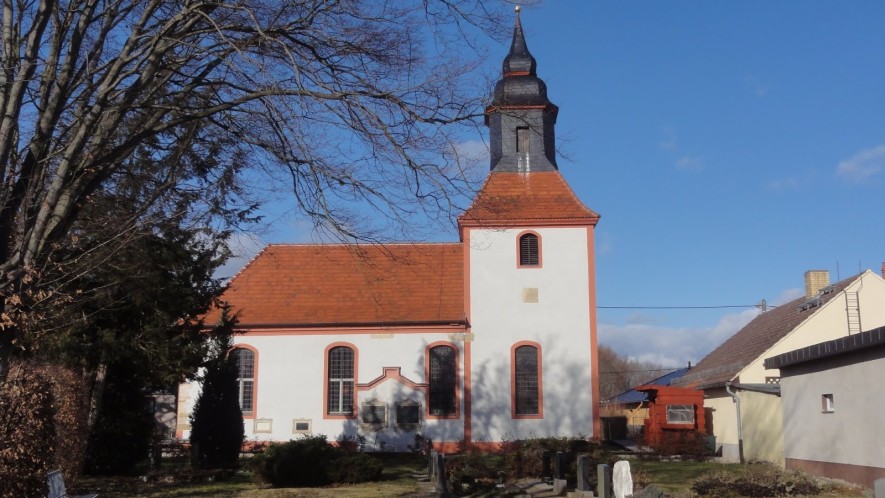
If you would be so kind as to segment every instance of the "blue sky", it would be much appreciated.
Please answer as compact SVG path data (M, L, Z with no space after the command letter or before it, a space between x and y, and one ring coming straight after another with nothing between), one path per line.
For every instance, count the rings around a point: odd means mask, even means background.
M559 161L561 171L583 202L603 216L597 228L597 289L599 306L719 306L781 303L800 295L806 269L829 269L833 282L868 268L878 271L885 258L885 210L882 206L885 167L885 3L794 0L722 2L688 1L654 2L551 0L523 8L522 19L528 42L552 101L560 107L557 129L559 144L568 157ZM599 341L623 354L676 366L697 361L755 315L753 308L724 308L699 310L603 309L599 309ZM283 224L262 235L269 242L303 240L304 227ZM510 45L489 43L489 74L497 71Z

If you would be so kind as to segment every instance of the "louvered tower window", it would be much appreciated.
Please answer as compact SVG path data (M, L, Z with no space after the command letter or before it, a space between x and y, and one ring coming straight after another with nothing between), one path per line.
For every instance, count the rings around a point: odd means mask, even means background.
M529 233L520 237L519 244L520 255L519 256L519 262L520 266L537 266L540 264L539 249L539 240L537 235Z

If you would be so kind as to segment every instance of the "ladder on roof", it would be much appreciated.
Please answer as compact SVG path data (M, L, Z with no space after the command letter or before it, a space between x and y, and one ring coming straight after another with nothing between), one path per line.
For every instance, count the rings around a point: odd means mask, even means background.
M846 301L846 310L848 330L848 334L851 335L862 331L861 323L859 297L858 292L851 292L845 291Z

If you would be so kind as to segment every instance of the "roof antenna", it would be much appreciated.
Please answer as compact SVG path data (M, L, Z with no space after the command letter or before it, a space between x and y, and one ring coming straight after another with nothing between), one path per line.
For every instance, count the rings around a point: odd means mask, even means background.
M836 267L837 275L836 282L841 281L840 270L838 258L836 262Z

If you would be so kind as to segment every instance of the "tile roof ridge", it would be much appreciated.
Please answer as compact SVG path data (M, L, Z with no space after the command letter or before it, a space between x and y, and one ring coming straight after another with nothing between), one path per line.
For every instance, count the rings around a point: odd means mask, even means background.
M443 246L448 245L457 246L462 243L455 241L436 242L430 241L391 241L389 242L373 242L363 243L335 242L319 242L315 243L299 242L287 242L269 243L266 247L360 247L393 246Z
M227 286L229 286L242 274L251 266L256 262L261 255L268 251L271 245L272 244L266 244L263 248L254 255L253 255L249 261L245 264L235 273L227 279Z

